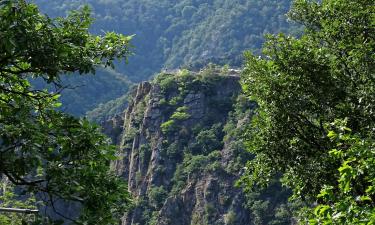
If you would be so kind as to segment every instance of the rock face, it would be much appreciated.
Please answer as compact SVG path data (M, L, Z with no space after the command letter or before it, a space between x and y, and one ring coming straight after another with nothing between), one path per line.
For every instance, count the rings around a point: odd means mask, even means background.
M162 225L205 225L236 224L240 225L253 224L250 211L245 206L246 200L242 190L233 186L241 173L241 166L249 159L249 155L243 149L242 142L237 134L247 122L253 105L246 101L239 101L240 91L239 77L235 74L219 74L214 71L202 71L198 73L190 73L186 71L181 71L176 74L161 74L155 78L153 82L142 82L133 93L127 109L124 114L113 119L105 124L104 129L118 145L121 159L113 163L113 167L128 183L128 189L133 194L136 208L122 218L122 225L141 225L145 224Z

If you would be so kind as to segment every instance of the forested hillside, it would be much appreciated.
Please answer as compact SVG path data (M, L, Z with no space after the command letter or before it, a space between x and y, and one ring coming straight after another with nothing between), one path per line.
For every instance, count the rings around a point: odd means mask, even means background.
M78 74L63 76L61 79L64 93L60 99L63 105L60 110L78 116L85 115L86 112L98 108L98 103L101 109L101 103L106 103L106 104L119 96L121 96L129 90L133 83L123 74L109 68L97 68L96 74L88 74L81 76L77 76ZM39 80L32 81L32 84L37 88L43 88L48 87L53 90L54 88ZM108 114L113 108L112 109L107 111Z
M91 29L94 34L101 34L105 31L113 31L129 35L134 34L132 42L134 55L129 58L129 64L119 63L116 68L119 73L124 74L132 81L136 82L147 79L152 75L163 69L173 69L185 66L192 68L201 68L209 62L220 64L228 64L241 67L243 51L249 49L259 53L259 49L264 41L264 35L268 33L288 32L297 30L287 22L285 15L289 8L291 0L207 0L203 1L191 0L180 1L162 0L158 1L150 0L92 0L70 1L65 0L57 1L35 0L43 12L52 17L65 15L69 10L80 8L83 4L87 4L92 8L95 21ZM84 111L91 110L94 106L110 99L101 97L96 99L86 98L74 98L69 95L62 98L63 102L80 107L84 106L84 110L80 109L69 109L68 111L80 114ZM107 94L114 99L121 96L118 92L114 91L101 84L90 84L98 90L93 92L88 88L86 95L100 96ZM112 88L117 89L125 85L111 81ZM112 74L102 74L107 78L98 78L112 80ZM81 80L77 80L78 85L85 82Z

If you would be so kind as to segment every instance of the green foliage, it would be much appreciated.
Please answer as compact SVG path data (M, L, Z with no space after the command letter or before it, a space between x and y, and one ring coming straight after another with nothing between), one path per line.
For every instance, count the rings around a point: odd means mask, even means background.
M161 124L161 126L160 126L163 133L166 133L174 131L175 127L175 121L173 120L169 120Z
M95 72L95 75L89 74L91 75L79 76L75 75L71 76L61 76L61 85L67 87L62 91L62 95L60 99L62 103L64 111L76 116L83 116L87 112L89 113L88 117L93 118L93 121L98 121L103 118L106 118L122 111L125 107L120 100L125 99L126 93L128 93L132 86L132 82L123 74L117 72L110 68L103 68L99 67ZM32 81L32 85L37 88L45 86L43 82L39 80ZM94 114L98 113L100 115L92 115L89 112L95 110ZM48 85L46 86L51 90L53 90L54 86Z
M204 83L213 83L219 80L220 79L221 67L215 64L211 63L210 62L207 66L202 69L200 75L201 73L200 80Z
M1 183L2 187L0 199L0 207L10 208L33 209L33 210L37 209L36 201L35 196L19 196L14 193L14 187L7 182L3 181ZM21 225L26 224L37 224L42 222L40 216L33 214L8 213L7 213L0 213L0 223L3 224ZM47 220L43 223L48 224Z
M87 119L91 121L100 122L105 121L113 117L122 113L126 108L128 104L129 95L128 94L124 94L118 98L112 100L105 103L100 103L97 107L92 110L86 112ZM113 85L110 86L113 88Z
M192 156L185 156L184 163L182 164L185 164L184 168L184 172L186 175L191 174L197 174L197 172L202 172L203 170L206 166L208 162L208 160L207 156L202 155L198 155Z
M183 158L183 162L177 166L173 179L174 186L173 187L172 193L176 193L182 189L185 185L187 181L201 175L204 172L214 172L220 169L221 167L219 160L221 157L220 151L215 151L207 155L193 155L190 153L185 152L185 154Z
M293 215L289 206L285 204L281 204L280 206L275 209L275 219L270 222L269 224L272 225L287 225L291 224L292 220L293 219L291 219Z
M150 201L150 204L154 206L154 207L158 209L159 208L163 205L164 201L165 200L167 196L167 192L165 190L163 186L158 186L160 187L151 187L148 191L147 193Z
M129 54L129 45L130 37L109 32L101 36L89 35L88 30L91 23L90 12L86 6L81 11L73 11L65 18L51 19L39 13L37 6L23 1L0 1L0 27L2 40L0 46L0 175L8 178L13 184L29 193L46 193L46 206L53 206L56 198L79 203L82 207L82 213L76 222L92 224L114 224L130 204L130 198L126 191L126 184L109 169L109 162L115 159L115 148L109 145L109 139L100 133L100 129L84 119L77 119L56 110L62 104L58 102L60 82L60 74L77 72L81 74L95 71L96 66L112 66L115 58L126 58ZM56 87L58 92L32 88L28 80L37 78Z
M233 107L233 111L229 113L227 121L223 128L224 137L223 140L227 145L228 150L229 148L232 155L232 159L225 169L230 173L243 169L243 165L250 159L253 158L253 155L246 151L244 151L245 147L244 140L244 134L249 125L249 121L252 115L255 108L255 104L248 100L243 94L239 94L235 102Z
M135 0L122 0L100 1L95 0L77 1L62 0L58 2L54 1L36 0L35 2L47 13L52 16L62 16L66 11L79 8L83 2L92 6L96 22L92 32L100 33L104 30L113 30L120 33L135 34L134 43L137 47L135 55L129 59L131 64L126 67L120 65L120 72L129 75L133 81L145 80L151 75L165 67L174 69L185 64L200 68L210 62L240 66L242 52L247 49L259 50L264 40L264 33L275 33L289 31L291 27L287 22L285 15L290 5L290 0L275 1L259 0L228 1L222 0L195 1L185 0L177 2L169 0L163 0L156 2L152 0L139 1Z
M157 225L158 221L158 211L154 211L153 213L152 211L151 219L147 222L150 222L147 224L152 225Z
M187 107L186 106L184 107L180 107L176 109L176 111L172 114L171 119L177 120L180 121L186 120L190 118L190 115L185 111L187 111Z
M93 121L99 123L103 121L105 121L114 117L115 116L120 114L125 111L125 110L128 105L129 94L125 94L120 97L112 100L108 102L99 104L96 108L85 113L88 120Z
M176 159L182 154L182 150L180 153L180 149L181 143L177 141L176 141L170 144L166 147L166 152L162 152L166 154L163 154L163 156L164 156L171 159Z
M331 129L328 133L328 137L336 143L336 147L330 151L330 156L340 161L338 186L324 186L317 197L321 203L315 207L314 212L315 216L309 221L312 224L371 224L375 222L375 209L373 205L375 190L375 141L371 138L362 138L357 135L351 134L352 130L347 127L347 121L337 120L331 125Z
M270 185L266 188L255 188L252 190L245 193L246 202L245 203L246 208L248 209L252 216L251 224L258 224L287 225L292 224L292 220L294 219L294 213L299 210L303 206L298 201L294 201L288 202L288 199L291 194L289 190L281 186L280 182L276 179L270 180Z
M267 210L269 206L269 201L265 200L267 201L261 200L256 200L258 201L254 201L251 208L253 216L253 223L256 225L260 225L265 223L266 221L262 220L264 219L264 216L267 212Z
M167 121L160 126L163 132L162 139L154 140L152 136L147 138L152 146L159 146L158 153L160 160L153 172L157 182L161 181L164 185L163 189L152 187L146 192L148 196L145 204L136 208L133 213L142 212L132 218L141 224L157 224L161 220L166 221L164 213L160 213L161 207L167 197L172 202L177 200L177 205L182 194L193 186L198 184L206 177L212 177L226 183L219 182L217 189L215 185L204 192L208 203L214 198L218 197L219 205L202 205L203 209L191 215L191 224L224 224L225 220L229 224L239 224L243 217L235 214L239 207L246 207L238 204L237 198L232 198L234 190L228 187L227 181L232 182L239 176L246 161L252 158L252 155L244 151L243 137L241 135L246 128L256 104L249 101L243 94L235 98L240 87L233 85L233 90L228 91L227 86L224 91L221 85L228 81L235 83L236 79L226 76L232 71L228 68L224 74L221 67L212 65L204 72L194 72L182 69L174 74L162 74L157 76L153 82L157 91L160 82L167 85L160 89L162 93L153 93L152 104L154 99L162 99L163 105L157 105L161 116ZM283 207L290 193L279 185L260 192L254 197L249 199L247 203L249 214L258 216L258 220L266 224L288 224L292 215L289 206ZM231 107L225 107L217 106L212 110L210 103L212 99L229 101ZM198 119L193 113L198 110L194 107L195 101L199 103L202 99L203 119ZM150 164L142 162L141 152L142 145L139 149L139 160L141 169ZM137 182L148 178L140 172L135 174ZM262 210L262 204L252 205L256 201L268 201L267 207ZM179 209L170 209L178 215L183 211ZM212 77L214 79L203 79L203 76ZM223 189L228 190L230 193L224 193ZM174 104L170 104L172 99L175 99ZM223 217L223 212L229 213ZM219 188L220 194L215 193ZM148 194L152 192L152 199ZM132 109L137 112L142 110ZM169 178L173 173L173 179ZM249 225L253 222L249 220ZM154 199L162 199L158 201Z
M158 84L164 93L165 93L172 90L173 89L175 89L177 85L176 80L174 76L170 74L165 74L161 73L155 78L154 82Z
M248 188L269 183L274 175L282 172L282 182L293 189L294 197L311 203L317 200L323 202L316 209L309 223L318 224L373 224L373 200L366 191L375 178L369 165L373 162L366 157L373 157L372 142L374 124L373 113L375 106L373 97L375 84L373 79L375 42L374 32L370 32L375 22L373 1L365 0L358 1L338 0L316 1L296 0L289 14L291 18L305 25L305 34L298 38L284 35L269 36L264 49L265 59L246 53L247 60L242 80L244 89L248 97L256 101L259 106L252 120L251 128L247 128L248 150L256 156L247 166L248 170L242 181ZM350 135L344 135L336 139L338 132L329 126L336 121L346 121L343 132L351 131Z
M225 79L231 79L228 76L228 72L222 73L221 67L213 64L210 64L199 72L195 72L184 69L176 71L173 73L160 73L154 78L152 82L160 87L165 97L160 100L159 104L167 105L172 106L171 109L179 111L183 112L189 110L182 108L178 110L176 109L182 105L184 99L189 92L191 93L195 91L199 92L203 90L205 95L209 96L213 96L218 93L215 92L217 85L219 81L225 82ZM230 98L228 99L219 99L215 100L211 99L213 108L217 108L223 111L223 105L229 105L234 100ZM231 108L225 108L224 112L231 110Z
M96 71L98 76L84 76L62 77L60 85L67 87L64 91L62 101L64 104L64 110L68 111L76 115L81 115L88 110L94 108L99 103L108 101L123 94L127 89L130 83L123 75L108 68L101 68L98 62L87 62L85 64L89 65L93 63L98 67L97 71L87 68L84 69L82 64L82 70L77 72L94 73ZM109 54L117 49L113 45L120 45L120 38L118 43L113 42L116 34L108 32L103 40L107 43L100 43L96 40L93 39L89 41L87 47L98 46L98 48L107 49ZM62 45L56 53L61 56L63 56L56 60L61 60L64 56L69 61L63 62L73 64L71 63L78 59L62 51L69 50L66 45ZM90 21L86 19L88 14L87 7L86 10L85 20L89 22L82 25L81 30L66 28L71 30L66 33L67 36L72 31L79 31L75 34L77 38L82 32L86 32ZM37 88L46 87L52 90L54 89L54 85L47 85L40 79L31 81ZM53 64L56 62L50 61L54 58L37 58L33 60L42 62L43 60L48 64ZM73 67L60 70L63 73L68 73L76 71L73 65ZM80 61L87 60L91 57L82 52ZM75 17L74 19L71 15L72 23L81 24L77 15ZM45 40L54 40L53 36L46 36ZM127 36L122 36L126 39L121 40L123 43L128 42ZM58 23L61 18L56 18L53 23ZM40 30L40 34L48 35L45 31ZM40 46L49 46L48 42L43 45ZM61 39L65 36L55 37ZM96 60L100 60L100 57L96 57ZM19 40L20 44L24 40ZM108 56L103 55L103 59ZM13 18L17 20L22 18ZM78 53L77 51L75 57L79 54ZM85 41L84 37L81 41ZM29 45L25 42L25 46ZM106 66L114 66L108 64ZM55 40L57 42L60 40ZM38 46L33 46L37 48Z
M56 1L34 0L51 18L58 16L65 16L70 10L81 8L83 4L88 4L92 9L95 22L90 31L96 34L101 34L105 31L114 31L120 33L136 35L133 41L136 47L135 55L130 58L130 65L116 63L116 70L108 69L100 69L96 72L96 76L74 76L67 78L62 77L62 84L70 87L64 90L61 100L64 106L63 110L78 116L84 115L88 111L92 111L101 104L113 99L119 98L129 90L130 82L138 82L147 79L164 68L178 68L185 65L197 70L212 62L222 65L240 66L243 60L241 55L244 50L251 49L258 51L264 41L263 34L283 31L287 32L297 30L294 26L287 23L285 15L289 7L291 0L274 1L258 0L245 0L229 2L225 0L211 0L203 2L187 0L179 1L164 0L157 2L150 0L139 1L135 0L84 0L76 1L64 0ZM32 83L42 86L38 81Z
M196 139L196 143L193 147L193 151L197 151L204 154L207 154L215 150L220 150L223 146L222 140L223 136L222 130L222 126L219 122L218 124L214 124L210 129L204 130L203 129L197 134Z
M190 118L190 116L186 111L187 108L185 107L179 107L181 108L177 108L177 109L172 115L170 118L176 121L180 121L178 122L184 121Z
M134 127L131 126L130 128L129 126L126 132L123 137L122 141L124 142L124 147L130 149L132 148L133 140L135 136L136 136L139 131Z

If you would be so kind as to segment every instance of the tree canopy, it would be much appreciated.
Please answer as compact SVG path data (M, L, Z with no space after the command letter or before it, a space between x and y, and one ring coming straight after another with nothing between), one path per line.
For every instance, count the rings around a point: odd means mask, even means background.
M227 64L238 67L243 63L243 50L250 49L258 52L264 41L264 33L294 32L297 28L288 22L285 15L290 6L291 0L189 0L176 1L172 0L99 0L81 0L77 1L63 0L57 1L33 0L39 6L41 11L52 17L59 16L65 16L66 12L80 7L84 4L88 4L92 10L92 14L95 22L89 30L95 34L101 34L105 31L112 31L128 34L136 34L132 41L135 46L133 50L134 54L129 59L129 65L116 64L116 71L119 76L114 76L113 71L102 70L97 72L97 76L75 76L63 81L74 86L84 86L73 90L65 90L63 95L60 99L67 111L76 115L83 115L88 111L92 110L102 103L121 97L128 90L128 84L119 79L120 76L129 78L133 83L148 79L165 68L174 69L181 67L197 70L203 68L210 62L222 65Z
M207 0L203 1L191 0L174 1L170 0L163 0L156 2L152 0L139 1L135 0L115 0L97 1L93 0L71 1L63 0L58 2L54 1L37 0L35 1L43 11L51 15L64 15L65 11L78 8L83 3L89 4L92 8L96 22L91 31L100 33L104 30L113 30L123 33L128 32L136 35L134 42L136 46L135 51L135 56L130 59L131 64L124 69L131 79L137 81L147 78L164 67L173 69L186 64L197 64L201 63L200 68L209 62L235 65L240 66L242 53L245 49L259 50L264 40L263 33L289 32L291 26L284 15L290 7L290 0L275 1L255 0L236 0L232 1L220 0ZM146 67L139 65L148 65Z
M249 188L253 186L266 184L274 176L281 173L283 184L292 188L296 197L310 203L317 201L318 205L310 217L310 224L373 224L375 220L375 195L374 131L375 123L373 114L375 109L374 95L375 85L374 77L375 73L375 8L373 0L327 0L319 1L295 0L288 16L306 27L304 34L298 38L281 34L269 36L264 48L264 56L260 58L248 53L246 55L247 60L242 78L243 87L248 96L257 102L259 106L252 120L252 126L247 130L249 151L255 154L255 158L247 164L248 170L242 181Z
M40 13L36 5L22 0L0 0L0 160L0 175L28 193L34 193L58 214L54 206L60 200L77 202L82 206L82 212L80 218L69 218L78 223L99 224L115 224L118 218L129 205L130 201L125 183L109 169L109 161L115 159L115 148L110 146L107 137L101 134L100 129L84 119L78 119L57 110L60 105L59 94L64 87L60 84L60 75L77 72L81 74L95 71L98 66L113 66L114 59L127 59L131 37L109 32L102 36L91 35L88 31L92 21L88 8L70 12L68 16L52 19ZM54 86L54 90L36 89L29 82L34 79L40 79Z

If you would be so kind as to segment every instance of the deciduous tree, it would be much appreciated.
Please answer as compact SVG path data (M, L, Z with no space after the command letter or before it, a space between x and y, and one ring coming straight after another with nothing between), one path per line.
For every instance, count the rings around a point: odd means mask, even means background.
M317 208L314 221L319 224L347 224L374 222L374 218L367 215L374 213L374 165L366 157L374 157L373 142L375 122L373 114L375 109L375 70L375 10L374 2L370 0L326 0L320 1L296 0L289 14L291 18L305 26L305 33L299 38L283 35L269 36L264 49L264 56L259 58L247 52L247 61L242 79L244 89L248 96L257 102L259 106L252 120L253 124L248 131L249 142L248 149L255 154L255 159L249 162L247 174L242 181L248 186L265 184L276 174L282 174L282 182L293 189L295 196L310 202L318 201L325 207ZM353 220L355 212L349 212L351 208L357 210L358 220ZM344 131L351 133L343 140ZM338 194L328 195L326 190ZM346 122L336 127L338 121Z
M130 200L125 183L109 169L109 162L115 158L115 150L97 126L90 124L86 119L77 119L55 109L60 106L58 99L62 87L59 81L61 75L76 72L82 74L95 71L98 66L111 66L116 58L128 58L130 37L110 32L100 36L91 35L88 30L91 23L90 10L86 7L70 13L67 17L52 19L40 13L36 5L20 0L0 0L0 175L8 179L19 188L36 193L53 209L56 201L61 200L78 202L82 207L82 215L75 222L91 224L114 224L129 204ZM37 90L30 85L30 79L41 79L54 86L54 90Z

